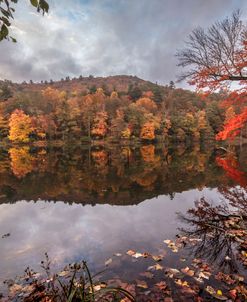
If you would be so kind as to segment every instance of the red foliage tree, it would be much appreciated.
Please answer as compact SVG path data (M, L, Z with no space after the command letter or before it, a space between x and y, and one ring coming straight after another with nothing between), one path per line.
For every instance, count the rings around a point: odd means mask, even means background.
M188 47L177 53L179 60L179 65L183 67L191 67L187 72L182 75L180 79L188 78L191 85L196 85L197 89L209 89L210 92L220 89L228 89L233 81L238 83L238 89L229 93L222 105L237 107L238 113L224 125L223 130L218 133L216 139L220 140L231 139L235 138L247 123L247 58L247 32L246 27L241 20L239 11L233 13L231 17L214 24L206 31L201 28L195 29L191 34L187 42Z

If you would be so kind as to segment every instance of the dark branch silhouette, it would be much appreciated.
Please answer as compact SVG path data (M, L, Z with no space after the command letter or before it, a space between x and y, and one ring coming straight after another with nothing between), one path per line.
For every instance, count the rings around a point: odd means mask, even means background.
M206 30L199 28L192 31L186 43L187 47L176 54L179 60L179 66L191 68L188 71L181 75L180 80L183 80L187 78L192 78L202 72L207 73L207 76L213 80L224 81L222 80L236 81L247 80L246 65L245 56L241 53L243 45L243 42L246 38L246 28L240 18L240 11L237 11L232 14L231 18L227 18L222 21L218 21Z

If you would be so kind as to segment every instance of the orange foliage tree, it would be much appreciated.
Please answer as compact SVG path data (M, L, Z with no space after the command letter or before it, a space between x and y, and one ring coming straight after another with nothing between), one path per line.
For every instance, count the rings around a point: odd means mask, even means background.
M33 130L32 124L32 120L30 116L25 114L22 110L20 110L16 109L11 115L9 121L9 128L10 126L9 134L9 138L11 141L18 142L24 142L24 143L29 141L29 136Z
M209 93L218 89L229 89L233 81L238 83L238 89L228 93L226 99L222 104L224 106L232 106L238 108L238 113L224 124L223 129L217 134L216 139L220 140L233 139L238 135L247 123L247 32L246 27L241 20L239 10L232 14L231 18L227 18L214 24L206 31L201 28L195 29L191 34L187 42L188 47L177 53L179 60L179 65L183 67L192 67L179 78L182 79L188 78L191 85L196 85L197 89L209 89Z
M107 122L108 117L107 112L103 111L99 112L97 112L95 117L93 121L93 126L91 132L91 134L95 136L104 137L106 134L108 129Z
M153 113L157 111L157 106L154 101L147 97L142 97L144 98L141 98L136 101L136 105L141 108L145 109L146 111L151 112Z
M141 129L141 132L140 136L142 139L149 140L153 140L155 137L155 127L154 122L150 121L144 123Z

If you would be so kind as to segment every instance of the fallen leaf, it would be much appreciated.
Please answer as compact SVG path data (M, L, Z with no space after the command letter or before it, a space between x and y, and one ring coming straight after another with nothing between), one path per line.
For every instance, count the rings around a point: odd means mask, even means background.
M146 258L150 256L150 253L144 252L143 255L144 258Z
M165 281L161 281L161 282L155 284L155 286L159 288L161 290L165 290L167 287L167 285Z
M132 250L128 250L130 251L127 251L127 254L131 256L135 254L136 252Z
M169 278L174 278L175 276L178 277L183 276L179 270L171 268L170 268L166 270L166 273Z
M200 278L209 279L209 278L211 275L211 273L207 272L200 272L198 276Z
M106 261L105 262L105 266L107 266L112 263L112 258L111 258Z
M187 281L183 281L180 279L176 279L175 282L177 285L184 287L189 287L189 285Z
M136 253L132 255L132 257L137 258L143 257L143 254L141 253L136 252Z
M167 244L169 244L173 241L167 239L167 240L162 241Z
M152 256L152 259L157 262L164 260L162 259L164 258L160 255L158 256Z
M154 264L156 265L150 266L149 265L148 270L162 270L163 268L164 267L159 264Z
M146 282L147 281L140 280L136 280L137 286L138 287L146 289L148 288L148 286Z
M187 275L192 277L193 275L194 277L195 272L188 267L185 268L180 270L183 272L183 273Z

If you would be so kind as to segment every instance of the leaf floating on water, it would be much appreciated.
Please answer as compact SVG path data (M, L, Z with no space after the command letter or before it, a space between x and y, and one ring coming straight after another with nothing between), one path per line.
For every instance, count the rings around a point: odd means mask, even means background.
M136 280L137 286L138 287L146 289L148 288L148 286L146 282L147 281L140 280Z
M242 282L244 281L244 277L240 275L236 275L236 274L233 276L235 280Z
M127 251L127 253L129 256L133 256L136 252L132 250L128 250L130 251Z
M167 245L171 243L172 243L172 241L168 239L163 241L163 242L167 244Z
M171 250L175 253L179 252L178 251L178 248L175 243L176 242L174 242L171 240L164 240L164 244L165 242Z
M199 283L204 283L204 280L203 279L198 277L194 277L195 280Z
M235 300L237 296L237 291L238 290L234 289L229 291L229 295Z
M211 275L211 273L207 272L204 271L204 272L201 271L198 276L199 276L199 278L209 279L209 278Z
M215 279L221 281L222 281L229 285L236 283L236 280L231 277L230 275L222 273L223 272L219 272L216 276L215 274ZM242 279L241 281L243 281Z
M114 256L119 257L123 256L122 255L121 253L115 253Z
M149 265L148 270L155 270L153 271L158 270L162 270L163 268L164 267L159 264L154 264L156 265L150 266Z
M176 275L176 277L181 276L181 277L183 276L180 271L176 269L170 268L171 269L167 269L166 272L167 276L170 278L174 278Z
M183 273L191 277L194 276L195 272L188 267L185 268L180 270L183 272Z
M111 264L112 262L112 258L111 258L106 261L105 262L105 266L107 266Z
M187 281L183 281L180 279L176 279L175 282L177 285L184 287L189 287L189 285Z
M150 256L150 254L146 252L144 252L143 255L144 258L146 258Z
M163 260L163 256L159 255L160 256L152 256L152 258L154 261L158 262Z
M161 281L161 282L155 284L155 286L159 288L161 290L165 290L167 287L167 285L165 281Z
M225 296L223 296L223 294L221 290L217 290L217 291L212 287L211 286L207 286L206 289L207 292L215 298L219 300L226 301L224 300L228 300L229 299Z
M136 253L132 255L132 257L137 258L143 257L143 254L141 253L136 252Z
M94 290L94 291L98 291L102 289L102 288L106 288L107 286L108 285L104 282L100 282L102 283L93 286Z

